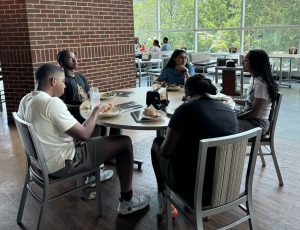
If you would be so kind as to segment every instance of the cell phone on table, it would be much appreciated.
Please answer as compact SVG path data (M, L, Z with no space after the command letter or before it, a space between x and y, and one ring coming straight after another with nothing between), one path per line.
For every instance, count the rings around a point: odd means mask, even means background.
M137 123L143 122L144 121L148 121L152 119L146 118L143 116L143 110L137 110L135 111L134 111L130 113L131 115Z

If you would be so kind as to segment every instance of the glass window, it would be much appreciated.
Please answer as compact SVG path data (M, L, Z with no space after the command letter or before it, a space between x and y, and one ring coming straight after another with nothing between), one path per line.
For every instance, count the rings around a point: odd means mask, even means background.
M144 44L146 49L151 47L153 44L153 40L157 39L157 34L156 32L148 31L137 31L135 34L136 37L139 37L139 40L140 44Z
M240 34L239 30L217 30L215 31L199 31L198 34L198 51L222 52L228 52L230 46L231 47L236 47L238 53L240 50Z
M253 29L249 29L245 31L244 46L244 50L247 51L253 49L261 49L265 50L269 54L278 54L282 53L286 54L289 53L289 50L292 46L297 48L300 43L299 34L299 29L278 29L280 28L257 29ZM280 65L278 58L272 58L270 61L273 66L274 70L278 70ZM291 59L291 64L292 70L297 69L299 64L296 59ZM285 58L282 65L283 70L288 70L289 66L289 59Z
M219 28L238 27L240 26L241 12L241 2L243 1L237 0L229 0L225 1L219 0L199 0L198 7L198 28Z
M156 0L135 0L133 1L134 21L134 26L135 32L142 31L156 31L157 29L157 21L156 17L157 13L156 4Z
M193 29L194 27L194 1L188 0L160 0L161 8L161 30L166 30L173 29L177 30L182 29Z
M168 37L168 44L169 42L173 50L183 48L187 50L194 50L194 33L192 32L162 32L162 38L164 37Z
M274 0L270 1L252 0L246 0L246 7L245 26L252 26L275 25L299 25L300 19L300 5L299 1L295 0Z
M274 28L262 29L254 28L245 30L244 41L244 50L257 49L264 49L267 53L276 52L288 53L290 47L298 47L299 43L299 29L286 29Z

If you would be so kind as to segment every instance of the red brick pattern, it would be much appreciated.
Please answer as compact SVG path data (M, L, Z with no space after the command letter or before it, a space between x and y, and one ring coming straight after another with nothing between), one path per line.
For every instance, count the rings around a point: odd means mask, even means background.
M0 4L0 59L4 80L5 91L7 100L8 115L17 109L20 99L28 92L34 88L34 71L41 63L50 62L56 64L56 54L62 49L67 48L74 52L78 59L79 65L78 71L82 73L102 91L135 86L135 71L133 37L134 37L132 0L83 0L71 0L67 1L55 0L2 0Z

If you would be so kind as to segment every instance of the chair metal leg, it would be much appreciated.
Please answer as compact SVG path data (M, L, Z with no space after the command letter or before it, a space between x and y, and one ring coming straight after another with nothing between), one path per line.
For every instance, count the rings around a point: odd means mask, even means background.
M82 185L83 183L82 177L79 178L79 176L76 180L77 186L78 187ZM78 189L80 190L77 190L77 195L78 199L83 198L83 194L82 189Z
M47 203L45 203L41 205L40 210L38 222L37 226L37 230L42 229L43 229L42 226L42 222L45 214L46 204Z
M102 215L102 207L101 190L100 173L100 171L97 171L95 176L96 178L96 203L97 213L97 217L101 217Z
M49 194L49 190L48 185L43 185L45 186L43 192L43 198L40 209L38 221L37 228L37 230L42 229L43 229L42 226L43 221L45 214L47 205L48 205Z
M20 224L21 224L23 213L26 201L28 191L27 186L28 181L29 183L29 177L27 174L25 180L23 188L23 190L21 198L18 212L17 217L17 223Z
M266 165L265 158L264 160L263 152L261 146L259 148L259 155L261 159L262 163L262 167L265 167Z
M279 182L279 185L282 186L284 185L282 177L279 166L275 152L274 144L271 142L270 146L271 150L271 153L275 168Z
M248 196L248 201L246 201L246 208L248 211L248 215L250 215L250 218L248 220L249 226L251 230L255 230L257 229L256 220L253 210L253 208L252 197L249 198Z

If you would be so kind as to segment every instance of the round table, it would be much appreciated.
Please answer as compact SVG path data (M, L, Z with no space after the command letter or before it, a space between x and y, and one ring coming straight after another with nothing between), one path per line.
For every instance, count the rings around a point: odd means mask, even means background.
M142 122L136 122L130 113L135 110L131 110L127 112L123 112L118 115L111 117L98 119L98 124L108 127L115 128L123 129L142 130L157 130L161 131L165 130L168 126L170 118L169 115L157 120L149 120ZM122 91L126 91L133 92L129 97L118 97L116 96L106 100L101 100L101 102L106 102L111 103L115 105L132 101L134 101L146 107L146 92L153 89L150 87L137 87L139 88L122 89ZM185 89L181 88L176 91L168 91L168 98L170 101L167 111L173 111L183 103L182 98L184 95L184 90ZM90 106L84 106L83 107L84 103L90 103L85 101L80 107L80 113L83 118L86 119L90 116L91 111L88 107ZM228 104L233 110L235 104L232 99ZM222 101L222 98L230 98L222 93L218 95ZM139 110L144 108L134 109ZM216 97L217 96L211 96Z
M101 125L113 128L125 129L140 130L166 130L169 122L170 118L167 116L157 120L153 120L137 123L131 115L130 112L135 110L131 110L127 112L122 112L122 113L113 117L105 118L99 118L98 124ZM106 100L101 100L101 102L106 102L111 103L115 105L132 101L136 102L146 107L146 92L153 89L150 87L137 87L139 88L122 89L122 91L126 91L133 92L129 97L118 97L116 96ZM184 90L183 88L173 92L168 92L168 98L170 101L168 109L174 110L183 103L182 98L184 94ZM86 119L90 116L91 110L86 107L88 106L82 106L85 102L80 106L80 113L83 118ZM144 108L134 109L139 110Z

